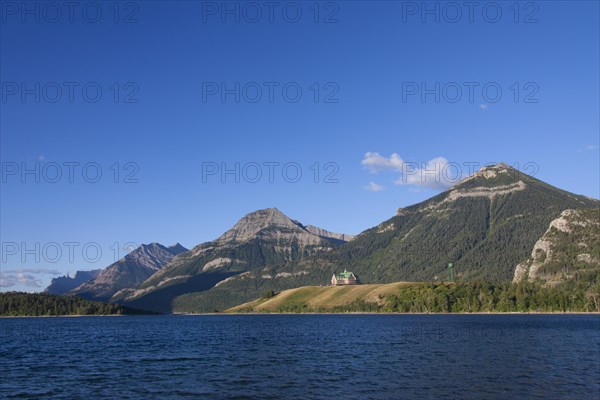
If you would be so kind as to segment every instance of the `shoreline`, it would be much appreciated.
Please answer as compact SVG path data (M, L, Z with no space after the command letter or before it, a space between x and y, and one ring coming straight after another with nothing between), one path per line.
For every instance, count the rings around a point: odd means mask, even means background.
M290 312L246 312L248 313L238 312L208 313L180 313L166 314L164 315L179 316L206 316L237 315L600 315L600 312L595 311L593 312L475 312L437 313L411 313L389 312L333 312L329 313L325 312L302 312L298 313Z
M330 315L525 315L600 315L599 311L591 312L572 312L480 312L432 313L410 313L388 312L333 312L329 313L323 312L304 312L300 313L286 312L259 312L237 313L226 312L220 313L183 313L161 314L130 314L86 315L57 315L29 316L25 315L15 316L0 316L0 319L21 318L69 318L92 317L132 317L147 316L152 317L171 316L175 317L182 316L229 316L250 315L254 316L261 315L321 315L325 316Z
M27 316L29 315L7 316L0 316L0 319L7 318L64 318L93 317L122 317L142 315L148 315L146 314L129 315L125 314L117 314L95 315L90 315L70 314L68 315L35 315Z

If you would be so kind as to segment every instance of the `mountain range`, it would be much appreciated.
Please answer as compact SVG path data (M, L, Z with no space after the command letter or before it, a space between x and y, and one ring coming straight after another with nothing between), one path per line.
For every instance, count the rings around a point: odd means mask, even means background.
M484 168L458 183L450 189L418 204L398 210L395 216L362 233L347 243L317 255L276 265L267 265L261 269L250 270L232 277L207 291L189 293L175 299L171 306L174 311L189 312L198 310L212 311L259 297L261 293L270 290L277 291L301 286L327 284L333 272L347 269L353 271L365 283L386 283L398 281L448 281L447 264L453 262L457 280L512 281L517 264L528 258L535 244L546 231L550 223L566 209L600 208L600 201L561 190L501 163ZM597 237L600 233L595 229L594 233ZM134 305L143 308L141 302Z
M305 226L299 222L291 219L276 208L270 208L253 212L243 217L234 226L214 241L198 245L188 252L178 255L164 268L149 278L136 289L121 292L121 300L128 304L160 311L171 311L171 302L177 297L188 293L201 292L217 287L236 277L243 279L248 272L263 270L269 266L276 266L305 259L330 251L352 239L351 235L333 233L313 226ZM226 296L223 300L223 308L239 294Z
M74 278L64 277L54 278L45 292L51 294L72 294L89 300L110 301L120 290L137 286L154 274L167 264L177 255L188 250L178 243L172 246L166 247L157 243L142 245L128 254L123 258L103 269L91 271L88 275L83 271L78 271Z
M397 281L443 281L449 279L445 268L449 262L454 263L457 280L482 279L496 281L509 281L515 279L515 269L520 270L520 277L532 277L533 249L548 232L549 226L568 209L579 215L583 210L600 208L600 201L564 191L501 163L482 169L446 191L420 203L398 210L395 216L355 236L335 233L293 220L275 208L255 211L245 216L232 228L213 241L200 244L188 251L179 246L173 252L155 243L152 253L160 251L162 255L157 263L147 266L149 257L142 257L143 262L124 259L108 267L91 280L68 292L94 299L109 299L133 307L164 312L206 312L225 309L256 298L266 291L276 291L307 285L327 284L332 273L345 269L352 270L364 283L385 283ZM579 251L595 260L600 233L597 226L590 223L582 234L591 250ZM586 279L600 280L600 270L592 264ZM145 264L142 274L136 267L131 271L130 265ZM581 214L592 219L598 214ZM583 225L574 224L576 231Z

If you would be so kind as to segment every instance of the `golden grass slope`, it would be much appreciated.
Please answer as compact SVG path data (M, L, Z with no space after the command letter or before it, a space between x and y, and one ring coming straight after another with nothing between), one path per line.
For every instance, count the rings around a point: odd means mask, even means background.
M347 305L357 301L362 301L384 305L386 295L398 293L398 289L404 286L414 284L414 282L396 282L387 284L368 284L348 286L309 286L286 290L269 299L259 299L230 308L225 312L274 312L280 307L286 305L300 305L304 304L311 309L327 309Z

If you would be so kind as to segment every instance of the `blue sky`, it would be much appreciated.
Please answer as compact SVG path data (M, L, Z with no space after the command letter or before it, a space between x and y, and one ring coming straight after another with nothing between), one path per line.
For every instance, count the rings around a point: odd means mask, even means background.
M334 231L357 233L391 217L396 209L429 198L450 183L402 177L402 164L427 168L427 164L460 166L464 175L470 166L503 161L524 168L542 180L576 193L599 198L599 2L548 1L528 2L482 2L470 12L462 3L430 2L425 10L420 2L279 2L272 11L264 3L163 1L113 2L82 2L75 8L52 8L41 2L1 2L0 44L2 189L1 194L2 290L41 290L55 274L104 267L124 255L130 245L153 242L191 246L216 238L247 212L277 206L290 217ZM223 168L240 172L232 173L220 176ZM24 168L35 171L22 177Z

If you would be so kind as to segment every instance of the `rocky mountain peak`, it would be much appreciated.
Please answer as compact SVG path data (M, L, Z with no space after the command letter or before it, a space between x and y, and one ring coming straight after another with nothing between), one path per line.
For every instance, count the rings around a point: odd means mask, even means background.
M175 255L189 250L183 246L179 243L177 243L175 244L167 247L167 248L171 253Z
M302 229L300 226L276 208L267 208L249 213L239 220L233 227L218 238L218 241L244 241L250 239L263 229L270 227L276 227L288 229Z
M464 186L466 184L474 182L486 184L488 186L495 183L500 184L500 182L505 183L507 179L511 179L513 182L518 181L521 176L525 174L514 168L504 163L500 163L488 166L484 166L478 171L458 182L453 188Z
M293 220L276 208L268 208L249 213L242 218L229 230L216 240L222 242L236 241L241 242L254 238L262 231L268 228L287 232L297 238L304 241L317 243L321 239L345 242L353 239L353 235L334 233L312 225L305 226L297 220Z
M143 244L126 255L126 256L102 270L92 278L82 283L78 286L72 289L69 293L81 296L85 298L104 301L110 299L114 294L122 289L134 287L139 284L158 271L174 258L178 254L188 250L179 244L167 247L157 243L151 243L149 244Z
M486 168L487 169L515 169L509 165L508 164L503 162L500 162L495 164L482 167L482 169Z
M158 243L152 243L148 244L143 244L136 249L132 251L124 257L124 261L130 263L137 263L157 270L161 268L174 256L182 252L188 250L179 244L173 245L175 246L166 247Z

